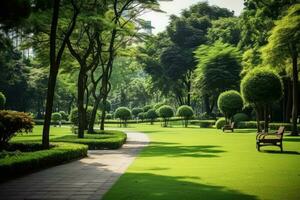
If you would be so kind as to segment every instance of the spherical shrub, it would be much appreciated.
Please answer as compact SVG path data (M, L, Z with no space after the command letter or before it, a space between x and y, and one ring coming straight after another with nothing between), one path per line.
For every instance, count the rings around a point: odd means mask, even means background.
M172 107L171 107L167 105L163 105L165 106L161 106L158 111L159 116L162 118L163 118L164 122L164 127L167 127L168 121L170 117L173 117L174 113Z
M34 124L32 117L27 113L14 111L7 110L3 110L1 111L0 112L0 149L5 147L10 139L17 133L25 132L26 133L30 132L33 128Z
M110 112L111 108L111 102L107 100L106 101L106 106L105 104L106 110L104 111L109 112ZM103 110L104 106L103 101L101 101L99 105L99 109L102 110Z
M115 114L115 118L118 118L122 120L126 120L130 119L131 115L131 112L129 108L125 107L120 107L116 109Z
M226 122L225 118L220 118L216 121L215 125L217 129L221 129L223 127L225 127L223 126L227 123Z
M144 120L146 117L146 113L142 112L138 114L138 118L142 120Z
M56 123L62 120L62 116L59 112L55 112L53 113L52 114L52 118L51 116L52 121Z
M275 101L280 99L282 97L283 91L282 81L278 74L270 70L266 69L259 69L259 68L251 71L242 79L241 84L241 91L242 95L246 102L250 103L251 104L253 103L262 105L267 104L269 104Z
M79 109L75 108L71 111L69 118L69 119L74 125L78 125L78 110ZM86 125L87 127L88 123L91 119L93 108L94 107L88 106L86 113ZM96 116L96 121L98 121L99 117L99 116L98 112Z
M61 114L62 118L62 120L66 120L67 122L68 118L68 114L67 116L66 112L62 111L58 112Z
M147 105L143 107L143 111L146 112L151 109L152 109L153 106L149 105Z
M153 107L154 110L158 110L161 106L165 105L165 103L161 102L160 103L156 103Z
M230 119L233 115L242 110L243 106L243 100L241 96L238 92L233 90L228 90L230 91L226 91L220 94L218 98L218 107L220 110L225 116L225 118Z
M146 114L146 118L150 120L151 124L153 124L153 122L158 116L155 110L153 109L149 109L151 110L148 110Z
M5 95L1 92L0 93L0 109L4 109L5 103L6 103L6 99Z
M109 114L106 114L105 118L106 116L106 119L112 119L113 118L113 114L107 113Z
M233 121L237 124L242 121L249 121L249 116L244 113L238 113L233 116Z
M177 114L176 115L183 118L184 120L184 126L187 127L188 125L188 120L193 117L194 113L193 109L189 106L185 105L180 106L177 110Z
M143 112L143 109L141 108L133 108L132 110L132 114L134 117L138 117L138 114Z

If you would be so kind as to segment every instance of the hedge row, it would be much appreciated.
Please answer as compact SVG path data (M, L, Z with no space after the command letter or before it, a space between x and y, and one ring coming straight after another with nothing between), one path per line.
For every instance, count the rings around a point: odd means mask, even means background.
M247 128L252 129L256 129L257 127L257 122L255 121L241 121L243 122L239 122L236 126L236 128L245 129ZM273 130L277 130L280 126L284 126L286 131L291 131L292 129L292 124L290 123L270 123L269 126L269 128ZM264 122L262 121L260 123L262 127L264 124ZM300 124L298 125L297 125L299 132L300 130Z
M40 144L28 143L20 144L14 143L11 148L21 149L28 148L27 150L39 150L33 152L25 152L17 151L13 152L9 151L4 151L0 152L0 182L10 178L22 175L37 170L64 163L69 161L87 156L88 146L80 144L62 143L53 143L51 148L47 150L41 150L42 149Z
M117 149L119 148L126 142L127 136L124 132L118 131L106 130L108 131L96 131L96 133L90 134L86 134L85 133L84 138L78 138L77 135L67 135L62 137L56 138L52 141L59 142L66 142L83 144L87 145L89 150L104 149Z
M34 119L35 126L36 125L43 125L44 124L44 120L42 119ZM70 125L73 123L69 121L62 120L61 123L63 125ZM56 122L51 121L51 125L58 125L58 123Z
M140 123L150 123L151 121L156 122L160 122L163 120L160 118L158 118L154 120L147 119L141 120L142 119L136 120L137 119L127 120L127 124L136 124L137 122ZM119 124L120 122L120 120L114 119L110 120L105 120L105 123L108 124ZM173 117L168 120L170 121L180 121L183 119L180 117Z
M201 127L202 128L208 128L213 126L213 124L214 126L216 121L214 120L192 120L191 119L190 124L195 125L197 125Z

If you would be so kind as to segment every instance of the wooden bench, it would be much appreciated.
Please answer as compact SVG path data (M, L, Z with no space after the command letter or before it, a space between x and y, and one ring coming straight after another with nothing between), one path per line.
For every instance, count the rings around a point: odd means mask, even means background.
M231 130L233 133L234 129L234 122L233 122L229 125L224 125L224 127L222 129L223 132L225 132L225 130Z
M283 150L282 141L285 128L284 126L280 126L278 130L274 133L258 133L256 137L256 147L258 151L260 151L260 147L263 146L276 146L280 147L281 153Z

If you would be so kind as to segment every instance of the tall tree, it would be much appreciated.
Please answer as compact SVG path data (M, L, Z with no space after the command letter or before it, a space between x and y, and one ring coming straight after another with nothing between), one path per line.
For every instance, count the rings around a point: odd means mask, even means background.
M300 4L296 4L288 9L285 15L279 20L275 21L275 27L271 30L271 35L268 40L269 43L262 50L264 58L266 62L278 67L287 66L291 64L292 73L293 89L293 99L292 120L293 126L292 131L292 135L298 135L297 125L299 96L299 92L298 61L300 53Z

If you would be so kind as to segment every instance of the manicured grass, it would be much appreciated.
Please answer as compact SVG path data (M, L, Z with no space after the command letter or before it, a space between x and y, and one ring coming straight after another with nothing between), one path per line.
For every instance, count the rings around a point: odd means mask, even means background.
M121 131L115 131L107 130L107 131L95 133L96 134L85 134L84 138L78 138L77 135L73 134L74 135L68 135L61 137L53 139L53 141L58 142L67 142L78 143L88 145L89 149L117 149L121 147L124 143L126 140L126 134Z
M104 200L176 200L197 200L201 199L214 200L253 200L257 199L270 200L296 200L300 199L300 139L297 137L291 137L285 136L284 143L284 153L280 153L278 147L263 147L261 152L257 152L255 148L255 130L244 129L235 131L235 133L223 133L219 130L192 127L188 128L175 127L171 128L162 128L158 125L135 125L131 125L130 129L144 132L148 134L151 140L150 146L146 147L125 173L105 196Z

